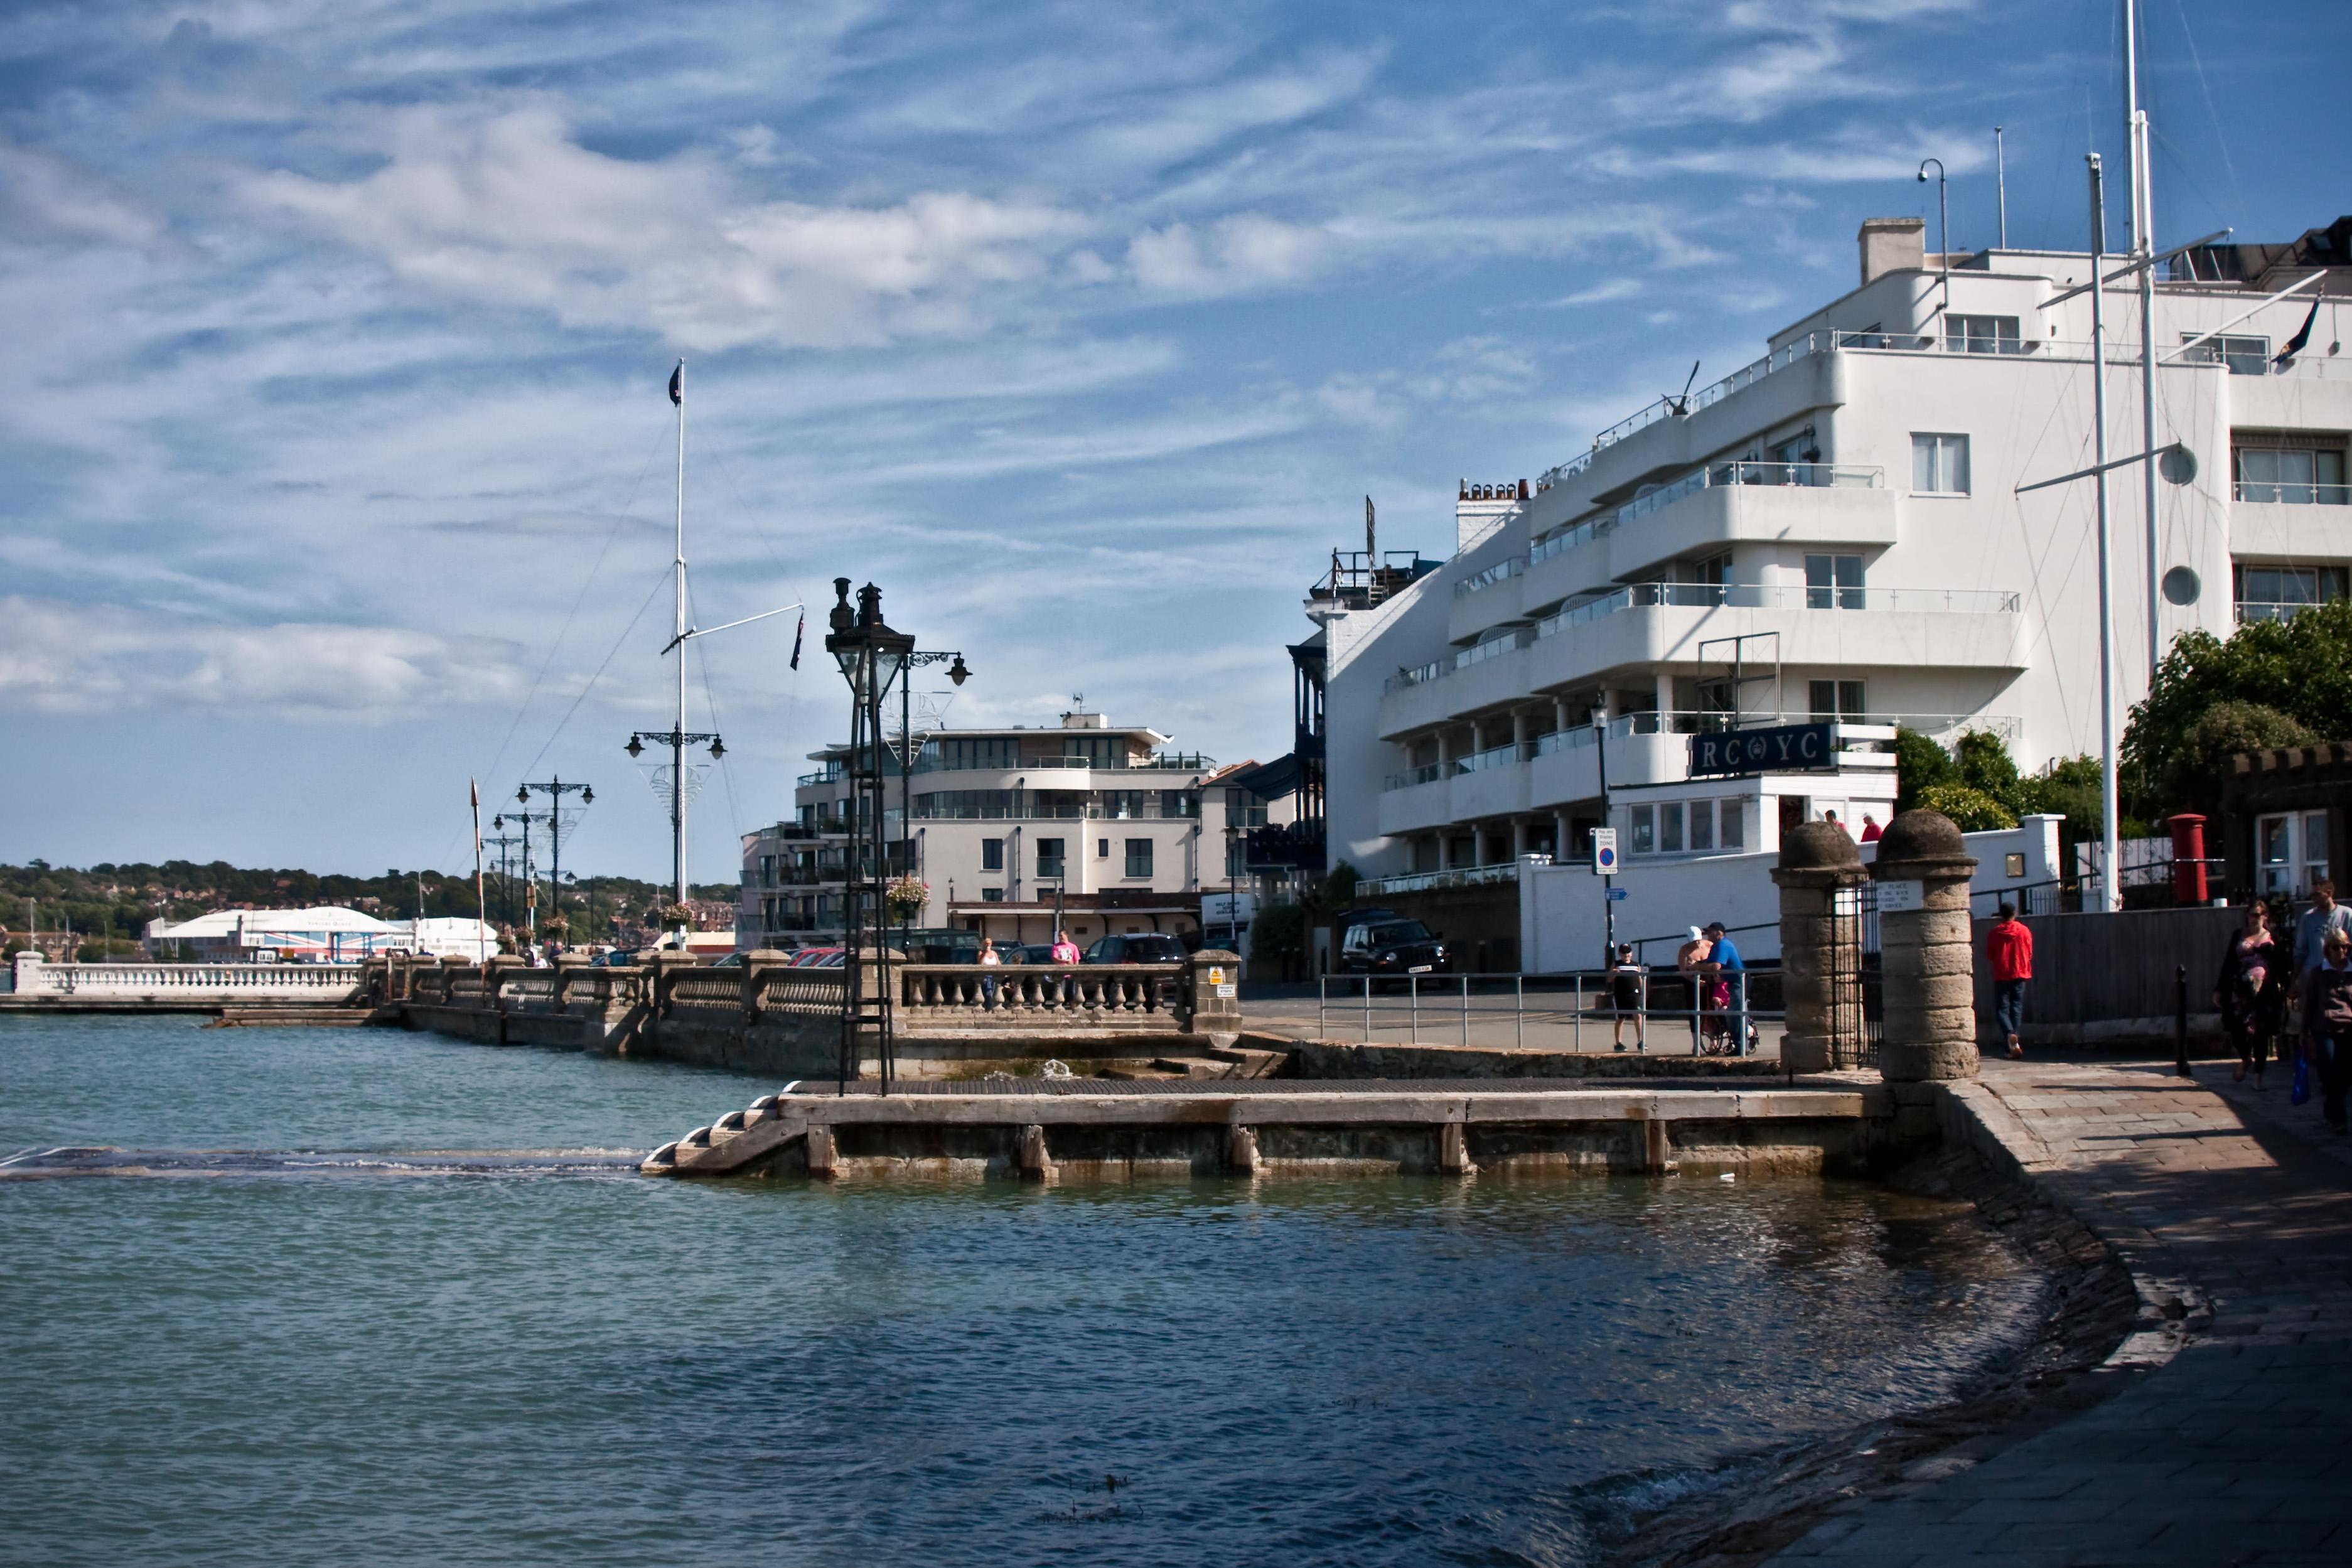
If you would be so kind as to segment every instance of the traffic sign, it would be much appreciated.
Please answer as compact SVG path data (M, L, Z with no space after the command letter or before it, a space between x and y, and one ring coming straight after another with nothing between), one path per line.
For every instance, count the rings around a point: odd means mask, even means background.
M1621 888L1612 888L1606 889L1608 901L1621 901L1626 899L1628 894L1628 889Z
M1592 829L1593 869L1596 875L1612 875L1618 868L1617 831L1613 828L1603 827Z

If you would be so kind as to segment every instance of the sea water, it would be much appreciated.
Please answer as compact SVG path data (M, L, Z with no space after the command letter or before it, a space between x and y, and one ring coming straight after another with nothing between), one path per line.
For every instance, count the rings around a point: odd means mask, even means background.
M0 1155L70 1144L154 1152L82 1157L93 1173L0 1182L0 1558L9 1562L640 1564L703 1556L786 1564L1572 1563L1592 1561L1610 1531L1737 1455L1947 1396L2040 1309L2037 1278L1955 1209L1853 1183L1809 1180L1293 1178L1066 1184L651 1181L621 1162L777 1086L724 1073L372 1030L206 1029L192 1019L0 1019Z

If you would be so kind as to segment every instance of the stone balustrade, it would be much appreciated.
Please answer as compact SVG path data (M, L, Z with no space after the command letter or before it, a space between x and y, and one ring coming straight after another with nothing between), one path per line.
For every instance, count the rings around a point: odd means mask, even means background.
M45 962L37 953L18 953L10 970L14 994L26 997L142 998L231 1003L292 999L332 1005L353 999L362 990L365 973L360 966L273 963L235 964L136 963L64 963Z
M366 968L368 998L400 1009L412 1025L504 1043L566 1044L737 1066L769 1065L810 1071L837 1059L849 970L793 967L784 953L763 950L723 969L664 953L649 963L602 966L568 959L551 969L530 969L511 958L483 964L395 958L373 960ZM1046 1044L1070 1054L1150 1038L1174 1042L1197 1037L1229 1045L1241 1029L1235 955L1213 950L1179 963L1097 966L889 963L898 1053L948 1057L1001 1050L1008 1044Z

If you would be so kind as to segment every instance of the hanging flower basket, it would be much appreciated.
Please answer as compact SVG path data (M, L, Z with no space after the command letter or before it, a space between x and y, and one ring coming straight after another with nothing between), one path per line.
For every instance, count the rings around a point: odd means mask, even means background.
M908 874L893 879L885 888L885 900L891 920L902 924L908 923L922 912L928 902L929 892L928 885L914 875Z

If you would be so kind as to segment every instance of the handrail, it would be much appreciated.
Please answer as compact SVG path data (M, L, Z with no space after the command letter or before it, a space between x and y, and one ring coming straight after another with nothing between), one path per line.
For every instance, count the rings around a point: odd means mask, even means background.
M1706 465L1643 496L1572 524L1549 531L1530 543L1529 563L1543 562L1593 540L1705 489L1732 487L1877 489L1884 484L1884 468L1875 466L1741 461Z
M1454 584L1453 595L1457 598L1465 597L1520 574L1526 570L1529 563L1528 556L1511 556L1470 577L1460 580Z
M2261 504L2309 504L2339 505L2352 504L2352 484L2240 480L2233 483L2234 500Z

